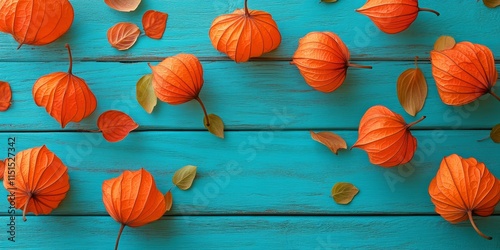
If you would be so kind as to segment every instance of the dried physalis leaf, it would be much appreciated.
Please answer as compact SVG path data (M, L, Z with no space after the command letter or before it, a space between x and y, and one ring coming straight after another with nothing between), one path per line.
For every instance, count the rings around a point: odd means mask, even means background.
M493 92L492 89L496 82L498 77L494 56L489 48L485 46L468 42L460 42L451 48L442 50L431 50L432 73L435 80L440 98L445 104L457 106L467 104L473 102L481 96L489 93L500 101L500 97Z
M203 103L199 95L204 82L203 75L203 69L201 64L197 57L191 54L180 54L167 58L156 66L149 65L153 72L153 86L156 96L162 101L174 105L182 104L195 99L200 104L205 115L204 121L210 121L209 116ZM204 122L204 126L208 127L206 122ZM214 131L219 129L221 127L216 127Z
M331 195L336 203L339 204L346 205L344 204L349 204L358 193L360 189L356 188L353 184L350 183L340 182L334 185L331 191Z
M170 211L172 207L173 203L173 198L171 190L169 190L165 195L165 201L166 207L166 211Z
M23 220L26 221L26 213L32 212L36 215L43 214L48 214L54 209L58 207L60 203L65 197L70 187L69 180L68 169L57 156L53 153L45 146L27 149L16 154L14 169L10 166L4 170L4 178L3 183L5 188L14 195L8 196L9 202L15 205L15 209L23 209ZM9 173L11 170L15 175Z
M20 48L23 44L34 45L45 45L51 43L56 40L68 31L72 24L74 17L74 12L71 3L67 0L2 0L0 4L0 31L10 33L19 44Z
M473 214L481 216L490 216L494 211L496 206L500 200L500 182L486 167L484 163L479 162L473 158L465 159L455 154L452 154L442 160L440 167L436 175L432 180L428 189L431 199L435 206L435 211L439 214L446 220L454 224L462 221L469 220L476 232L486 239L491 240L492 238L482 233L477 227L473 219Z
M158 189L152 175L142 167L139 171L124 171L119 177L103 181L102 189L102 197L105 208L109 215L121 225L115 246L117 250L119 243L120 237L125 226L134 227L139 227L158 220L164 215L167 210L165 198L163 194Z
M107 5L113 9L123 12L130 12L136 10L137 8L141 2L141 0L104 0L104 1Z
M122 140L132 131L139 127L139 126L131 117L124 113L120 111L114 110L110 110L105 112L100 115L97 121L97 125L99 129L102 133L104 138L109 142L117 142Z
M361 148L367 152L371 163L377 165L384 167L392 167L407 163L412 159L417 147L417 139L411 135L410 128L414 125L425 119L425 116L414 122L407 124L401 115L395 113L383 106L378 105L372 107L366 111L360 122L358 139L352 147Z
M149 10L144 13L144 14L142 18L142 23L145 34L149 37L153 39L161 39L165 31L167 23L168 15L169 14L153 10Z
M132 23L128 22L122 22L118 23L110 28L107 33L108 42L112 45L111 46L119 50L127 50L133 46L136 42L140 34L140 30L138 26Z
M192 165L188 165L176 171L173 177L172 181L174 185L175 185L182 190L186 190L190 188L191 187L193 182L196 175L197 167Z
M85 81L77 76L73 75L72 70L73 61L70 47L67 43L66 45L69 55L69 61L70 63L68 72L59 72L53 73L43 76L36 81L33 87L32 94L36 104L45 108L48 113L61 124L63 129L69 122L79 122L93 113L97 105L97 101L94 95L87 85Z
M152 81L153 77L152 74L147 74L140 78L136 85L136 96L137 100L139 103L147 113L151 114L154 108L157 104L157 98L153 88Z
M9 83L1 81L0 82L0 112L8 110L11 104L12 94L11 88L9 84Z
M415 68L406 70L399 76L397 83L397 93L399 101L402 106L409 115L414 116L423 108L427 95L428 90L426 80L424 75L422 71L418 67L417 63L418 57L416 57L415 62Z
M214 114L209 114L209 115L203 118L205 119L203 120L205 128L207 128L209 132L218 137L223 139L224 137L224 124L221 118L218 116ZM208 117L208 122L207 119L206 119Z
M418 0L368 0L365 5L358 9L356 11L369 17L379 29L388 34L393 34L401 32L407 29L416 19L420 11L426 11L434 13L439 17L439 12L425 8L419 8L418 4Z
M347 145L344 139L338 135L334 133L330 132L320 132L316 133L310 130L310 134L313 140L314 140L321 143L327 147L334 153L337 155L339 149L347 149Z
M346 77L348 67L365 68L371 69L371 66L365 66L354 64L349 62L350 58L350 54L348 49L339 36L331 32L311 32L299 40L299 45L295 53L291 64L296 65L308 85L321 92L330 92L334 91L342 85Z
M245 5L244 9L237 9L232 13L219 16L213 21L208 34L214 48L227 55L236 62L246 62L251 58L259 57L264 54L275 50L281 44L281 36L276 23L270 14L264 11L248 9L247 0L245 0Z
M434 50L437 51L441 51L451 49L456 45L456 42L454 38L450 36L440 36L436 41L434 45Z
M485 5L486 6L490 8L494 8L498 6L500 6L500 0L483 0L483 2Z

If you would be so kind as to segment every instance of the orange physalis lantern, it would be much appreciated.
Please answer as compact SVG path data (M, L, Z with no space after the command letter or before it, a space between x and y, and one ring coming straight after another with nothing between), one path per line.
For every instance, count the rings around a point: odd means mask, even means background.
M500 200L500 182L486 167L484 163L480 163L476 159L472 158L465 159L455 154L453 154L444 158L436 175L432 180L429 186L429 192L431 199L435 206L435 211L439 214L446 220L454 224L462 221L469 220L476 232L484 238L491 240L492 238L482 233L477 227L472 216L474 214L481 216L490 216L494 211L496 206Z
M245 5L244 9L237 9L231 14L227 14L217 17L213 22L209 32L209 36L213 46L219 51L228 55L233 60L238 63L247 61L251 58L258 57L275 49L281 44L281 36L276 23L270 14L266 12L258 10L248 10L247 0L245 0Z
M405 30L414 22L418 15L419 11L427 11L432 12L439 16L439 13L433 10L425 8L419 8L418 4L418 0L368 0L365 5L358 9L356 11L368 16L375 24L382 31L389 34L393 34L401 32Z
M466 42L462 42L455 44L451 44L444 48L436 48L431 51L432 74L435 80L440 98L445 104L458 106L467 104L473 102L481 96L488 93L500 100L500 97L493 93L492 89L496 82L498 77L494 56L489 48L483 45Z
M157 189L153 176L147 171L142 168L140 170L134 171L124 171L119 177L107 180L105 180L102 186L102 198L106 210L112 218L121 224L115 247L117 250L121 234L125 226L134 227L139 227L150 223L160 219L167 210L167 206L164 195Z
M409 129L414 125L423 120L425 116L419 120L409 124L405 122L401 115L395 113L381 105L372 107L366 111L360 122L358 139L352 147L361 148L367 152L371 163L377 165L384 167L392 167L407 163L412 159L417 147L417 140L412 135Z
M20 152L15 157L15 166L13 170L15 174L11 174L11 166L5 168L3 184L6 189L13 195L6 197L11 204L15 204L15 209L23 209L23 220L27 221L25 216L27 212L32 212L36 215L41 214L48 214L54 209L58 207L60 203L65 197L70 187L69 182L69 176L67 172L67 168L57 156L53 153L45 146L28 149Z
M346 77L348 67L368 68L371 69L371 66L363 66L350 63L350 54L348 49L339 36L331 32L311 32L299 40L299 45L293 57L292 64L297 66L306 83L315 89L322 92L332 92L342 85Z
M66 48L68 49L70 65L68 72L57 72L46 75L38 79L34 84L32 92L35 102L39 106L43 106L50 115L60 123L63 129L69 122L78 122L92 114L96 108L97 104L96 98L89 88L84 80L72 74L72 57L69 45L67 43Z
M72 24L74 16L73 8L68 0L2 0L0 4L0 31L10 33L19 44L20 48L23 44L34 45L45 45L51 43L60 37L68 31Z

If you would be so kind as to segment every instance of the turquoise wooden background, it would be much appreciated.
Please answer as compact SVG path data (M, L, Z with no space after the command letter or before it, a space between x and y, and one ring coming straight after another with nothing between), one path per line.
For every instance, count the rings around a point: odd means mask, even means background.
M422 12L410 29L395 36L379 32L368 18L353 11L364 4L364 0L340 0L335 4L321 4L319 0L249 1L250 8L268 11L274 16L283 36L282 44L277 50L249 63L236 64L213 49L208 38L208 30L214 17L243 6L243 1L144 0L136 12L122 13L110 9L100 0L72 0L76 15L72 28L61 40L44 47L23 46L20 50L9 34L0 34L0 79L11 83L14 103L8 112L0 113L0 152L7 154L7 137L17 137L17 151L45 144L62 159L69 169L71 188L67 197L50 216L29 216L26 223L17 218L16 243L7 242L7 199L0 199L0 247L12 249L31 248L62 249L112 249L120 226L105 211L101 198L101 187L103 180L118 176L123 170L143 167L152 172L160 189L165 192L172 186L171 177L178 168L190 164L198 166L198 176L192 189L186 192L174 189L174 207L162 220L140 228L126 228L120 242L120 249L164 248L179 249L266 249L320 249L371 248L408 249L416 248L447 249L500 249L500 208L489 218L475 218L481 230L495 239L488 241L477 235L468 222L452 225L436 214L427 192L428 184L436 172L442 157L454 153L483 161L496 176L500 178L499 146L490 141L478 143L500 119L498 115L499 102L487 97L464 107L448 107L440 101L430 72L429 53L437 37L444 34L486 45L500 58L499 25L500 9L488 9L482 3L471 0L440 1L420 0L420 6L438 10L442 16ZM337 156L310 138L309 130L327 130L341 134L351 147L357 137L357 127L362 114L373 105L382 104L403 115L408 122L416 119L405 114L397 99L395 82L400 73L413 66L414 56L422 58L420 65L427 77L429 92L425 107L420 114L428 118L413 129L419 145L414 159L408 164L388 170L371 165L365 152L360 150L342 151ZM201 111L196 102L174 107L160 102L152 115L148 115L135 100L135 83L143 75L150 72L147 62L155 64L164 58L182 52L193 53L201 59L205 72L205 84L201 95L209 111L220 115L226 123L226 140L221 140L203 131ZM288 65L299 38L311 31L334 31L344 40L355 62L373 66L372 70L349 69L346 83L334 93L324 94L313 90L304 82L296 67ZM71 43L75 60L74 73L86 80L98 99L98 107L94 114L79 124L70 124L63 130L43 109L36 106L31 95L32 84L41 76L56 71L66 71L68 63L64 43ZM130 21L140 25L142 14L150 8L169 13L167 32L160 42L142 36L132 49L121 53L107 43L106 30L119 21ZM128 112L141 127L123 141L113 144L106 142L99 133L85 132L96 129L97 116L110 108ZM351 204L346 206L336 205L329 196L332 185L341 181L352 182L361 190Z

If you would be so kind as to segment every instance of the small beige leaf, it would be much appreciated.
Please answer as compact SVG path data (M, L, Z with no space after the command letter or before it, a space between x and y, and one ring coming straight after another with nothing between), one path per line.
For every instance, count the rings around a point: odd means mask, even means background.
M208 116L209 124L207 127L207 122L205 116L203 121L205 128L207 128L209 132L220 138L224 139L224 124L221 118L218 116L214 114L209 114Z
M147 113L151 114L154 108L157 104L157 98L154 91L152 84L152 74L147 74L140 78L136 85L136 96L137 100Z
M338 135L334 133L330 132L320 132L316 133L310 130L310 134L313 140L314 140L321 143L330 149L333 153L338 154L338 150L343 149L347 149L347 145L344 139Z
M140 30L138 26L132 23L128 22L122 22L118 23L110 28L107 33L108 42L115 48L119 50L127 50L133 46L136 42L140 34Z
M495 125L492 129L490 133L490 136L493 142L494 141L496 143L500 143L500 124L496 124L498 125Z
M165 195L166 211L170 211L172 207L173 203L173 197L170 189Z
M414 116L420 111L421 111L425 103L427 96L428 89L425 77L422 72L418 67L413 69L409 69L403 72L399 77L397 83L397 93L399 101L402 106L409 115Z
M450 36L440 36L436 41L434 45L434 50L439 51L447 50L448 49L452 49L455 45L456 43L454 38Z
M349 183L339 182L334 185L331 191L331 194L333 198L336 203L346 205L344 204L349 204L358 193L359 191L353 184Z
M483 2L486 6L490 8L494 8L498 6L500 6L500 0L483 0Z
M172 180L174 185L175 185L182 190L186 190L190 188L193 182L196 175L197 167L192 165L188 165L176 171L174 175Z

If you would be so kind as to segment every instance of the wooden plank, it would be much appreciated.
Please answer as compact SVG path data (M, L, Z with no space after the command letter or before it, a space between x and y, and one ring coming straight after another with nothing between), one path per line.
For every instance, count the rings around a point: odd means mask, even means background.
M138 228L125 228L120 241L119 249L158 249L171 248L194 249L419 249L500 249L499 216L476 219L478 226L483 232L492 236L494 240L488 241L478 236L468 222L453 225L438 216L370 216L362 217L342 216L338 217L298 216L291 217L259 216L241 216L227 217L212 216L208 217L165 217L160 221ZM27 222L22 222L17 217L16 234L16 242L7 242L7 233L1 233L5 241L2 245L12 248L37 249L41 246L52 249L66 249L70 243L72 249L110 249L114 247L119 225L109 217L83 216L55 217L51 216L29 217ZM8 217L0 217L3 227L8 228L4 224L9 222Z
M337 157L322 145L312 140L308 131L282 132L228 132L225 140L221 140L205 132L147 132L133 133L123 141L115 144L105 142L99 133L2 133L0 137L0 152L7 152L7 137L15 136L17 151L44 144L59 156L69 168L71 187L69 194L54 214L63 215L101 215L105 213L101 198L101 187L104 180L116 177L125 169L135 170L143 167L152 172L160 189L165 192L172 187L171 179L176 169L189 164L198 166L198 176L192 189L185 192L174 188L174 208L172 213L176 215L255 214L434 214L434 207L428 194L428 185L435 175L442 158L453 153L468 157L473 156L484 162L496 176L500 176L500 165L494 157L498 151L498 146L492 142L477 143L476 139L483 137L488 131L443 131L415 131L420 147L411 163L397 168L387 169L371 165L363 150L341 151ZM335 182L353 182L361 191L349 206L336 205L330 196L330 191ZM349 146L355 142L358 133L350 131L342 131L338 133L345 138ZM0 199L0 207L8 207L7 199ZM0 213L5 214L7 210L0 209ZM4 189L0 196L7 195Z
M349 69L348 78L342 87L333 93L325 94L314 90L306 84L297 69L286 62L258 62L243 65L230 62L204 62L205 74L205 85L201 94L209 112L216 113L224 119L227 130L318 129L357 129L360 120L365 111L373 105L382 104L401 114L409 122L417 119L406 114L400 105L396 93L396 82L399 74L408 68L414 67L413 62L379 62L369 61L364 64L373 65L373 70ZM94 63L78 63L74 65L74 73L86 80L98 99L98 108L93 115L78 124L71 123L66 130L95 130L98 115L109 109L118 109L131 115L141 126L140 130L203 130L202 113L198 103L192 102L174 107L161 102L150 116L138 104L135 97L135 83L143 75L151 72L146 63L125 64L121 63ZM60 129L60 125L42 109L35 105L31 92L34 82L43 75L56 71L66 71L68 66L66 61L59 63L1 63L0 79L11 83L13 91L13 105L9 111L0 113L0 131L51 131ZM425 73L429 87L428 99L424 109L419 115L426 115L427 119L414 128L476 128L489 129L500 121L492 118L500 106L496 100L488 95L473 104L461 107L453 107L443 104L437 93L428 62L419 64Z
M70 43L74 51L74 55L77 60L146 61L156 60L182 52L192 53L200 57L223 59L227 58L213 48L208 37L208 31L213 20L218 15L231 12L235 9L243 7L243 0L234 1L218 0L208 1L182 0L160 1L144 1L136 12L128 13L121 13L108 8L103 1L72 0L76 15L72 28L65 36L53 44L43 47L24 46L21 50L16 50L18 45L9 34L0 34L0 61L67 61L64 43ZM280 1L254 0L249 3L250 8L268 11L273 15L281 31L283 40L279 49L264 56L264 58L290 58L296 49L299 38L312 31L332 31L338 33L350 49L353 59L397 59L412 60L414 56L428 57L435 40L442 34L453 35L458 41L467 40L488 45L499 57L500 49L496 34L500 33L500 27L495 23L500 17L498 10L486 8L483 4L475 1L463 0L453 2L425 0L418 1L421 7L433 8L441 13L439 17L427 12L421 12L412 26L405 32L395 35L388 35L380 32L368 18L354 11L363 5L364 1L340 1L334 4L322 4L318 1L289 0L285 6ZM127 21L135 23L141 27L141 15L148 9L155 9L170 13L166 33L161 42L142 36L134 47L128 51L122 52L115 50L108 44L106 36L107 30L117 22ZM467 15L463 15L463 10L468 10Z

